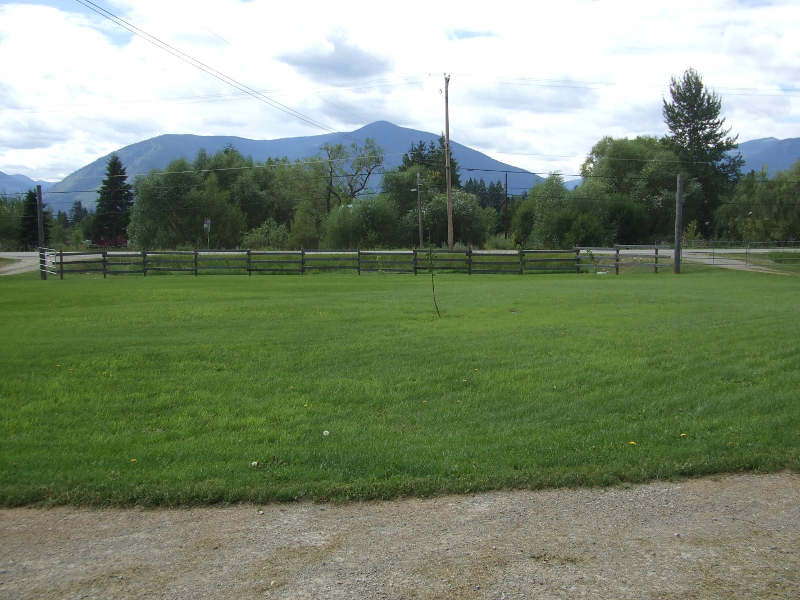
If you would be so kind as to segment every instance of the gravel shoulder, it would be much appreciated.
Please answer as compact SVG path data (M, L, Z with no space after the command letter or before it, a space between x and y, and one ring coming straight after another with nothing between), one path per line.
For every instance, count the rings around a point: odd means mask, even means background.
M616 488L531 491L503 491L474 495L340 505L307 503L152 510L130 509L25 508L0 510L0 598L480 598L796 598L800 580L800 473L732 475Z
M38 270L39 266L39 257L37 252L0 252L0 258L12 260L13 262L4 265L0 265L0 276L7 275L11 275L31 271Z

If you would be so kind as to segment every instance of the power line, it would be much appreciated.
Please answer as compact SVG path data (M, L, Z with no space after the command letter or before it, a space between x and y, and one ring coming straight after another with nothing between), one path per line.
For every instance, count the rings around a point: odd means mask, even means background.
M141 29L90 0L74 0L80 4L166 52L217 79L262 102L311 126L333 133L339 133L334 129L286 105L281 103L250 87L236 80Z
M166 103L189 104L235 101L246 99L251 95L245 92L233 93L202 94L170 97L129 99L114 100L115 105L159 104ZM348 90L357 91L386 87L397 87L418 84L423 79L412 75L394 80L388 78L373 80L350 86L320 86L310 88L306 95L313 95L321 97L327 92ZM6 108L4 110L34 114L51 113L55 111L68 110L83 107L89 107L106 106L102 103L72 103L62 105L40 106L36 108L23 106ZM273 97L277 95L287 95L284 91L276 89L269 90L254 90L259 94Z

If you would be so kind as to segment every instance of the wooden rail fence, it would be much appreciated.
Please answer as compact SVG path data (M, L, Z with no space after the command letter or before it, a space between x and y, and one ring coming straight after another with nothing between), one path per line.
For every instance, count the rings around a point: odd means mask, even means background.
M621 268L635 266L652 267L657 274L660 268L671 266L672 252L656 246L616 246L612 248L575 247L571 249L465 250L427 249L395 250L260 250L114 251L59 252L53 256L52 267L62 280L67 274L102 273L104 278L110 275L187 274L197 276L203 274L268 274L287 275L326 271L403 273L416 274L420 271L449 272L472 274L511 274L609 272L613 269L618 275Z

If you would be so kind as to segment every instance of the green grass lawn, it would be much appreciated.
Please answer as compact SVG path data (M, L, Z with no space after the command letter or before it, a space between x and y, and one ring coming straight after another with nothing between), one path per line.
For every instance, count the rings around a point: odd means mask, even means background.
M441 275L435 279L442 319L435 318L428 275L203 276L121 277L76 276L43 282L29 275L0 278L0 505L39 503L177 505L234 501L383 498L517 487L593 485L746 470L800 469L800 282L799 278L719 269L681 274L493 276Z

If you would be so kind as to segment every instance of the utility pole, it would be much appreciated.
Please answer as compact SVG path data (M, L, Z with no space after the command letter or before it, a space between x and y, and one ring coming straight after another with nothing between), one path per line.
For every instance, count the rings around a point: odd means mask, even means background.
M676 199L675 232L674 233L675 237L674 246L673 268L674 274L680 274L681 270L681 250L683 223L683 189L684 185L683 176L680 172L677 176Z
M504 203L504 236L506 240L508 237L508 173L506 170L505 175Z
M418 216L419 238L419 248L423 248L423 230L422 215L421 192L421 178L419 170L417 170L417 182L416 189L417 193L418 209Z
M453 208L451 190L450 144L449 125L449 108L448 91L450 75L446 73L444 77L445 85L445 110L446 116L445 143L445 159L446 181L447 210L448 230L448 248L453 251L454 245L453 214Z
M41 185L36 185L36 192L37 214L37 234L40 268L40 277L42 280L46 280L47 276L46 253L44 248L45 244L44 234L43 211L42 192Z

